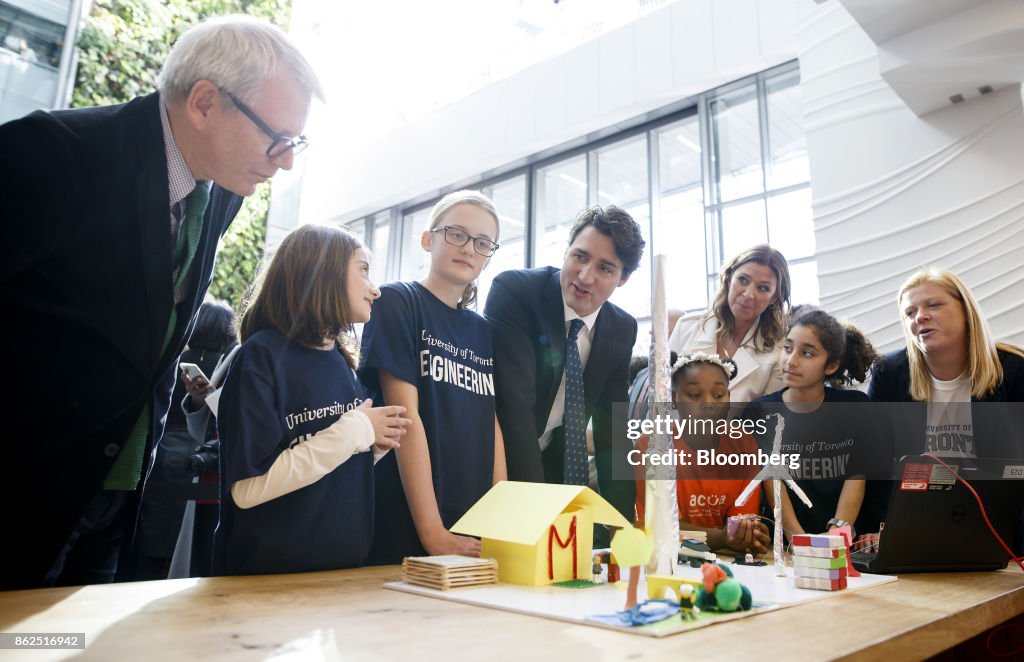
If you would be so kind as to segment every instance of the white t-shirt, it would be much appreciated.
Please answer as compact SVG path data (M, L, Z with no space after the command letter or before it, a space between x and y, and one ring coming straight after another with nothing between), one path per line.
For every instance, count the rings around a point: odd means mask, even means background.
M928 404L925 452L944 457L956 457L975 458L976 454L974 442L971 406L971 383L965 373L952 381L944 381L932 378L932 397Z

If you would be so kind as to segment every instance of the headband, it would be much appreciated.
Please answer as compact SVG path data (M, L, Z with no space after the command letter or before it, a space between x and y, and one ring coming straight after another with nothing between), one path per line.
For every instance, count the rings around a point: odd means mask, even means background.
M693 363L701 363L715 365L722 369L730 380L734 378L737 372L737 364L731 359L727 358L723 359L717 354L701 352L695 352L680 357L672 367L673 376L678 371Z

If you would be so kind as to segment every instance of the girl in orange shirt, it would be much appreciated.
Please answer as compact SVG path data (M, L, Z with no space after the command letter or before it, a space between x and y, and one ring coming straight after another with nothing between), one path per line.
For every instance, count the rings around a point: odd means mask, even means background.
M729 381L737 371L734 363L715 354L695 353L684 356L674 363L672 371L672 401L679 414L677 423L684 423L673 441L676 459L677 492L680 526L687 530L702 530L707 532L707 544L713 549L729 548L735 551L759 554L767 551L770 541L767 527L753 516L741 519L734 535L728 535L727 519L737 515L756 515L759 510L759 495L755 494L741 507L735 504L736 499L760 468L756 466L704 465L699 459L711 451L720 456L757 453L757 442L748 434L728 425L730 404ZM637 523L643 527L645 498L644 466L637 466ZM640 436L637 447L646 455L648 437Z

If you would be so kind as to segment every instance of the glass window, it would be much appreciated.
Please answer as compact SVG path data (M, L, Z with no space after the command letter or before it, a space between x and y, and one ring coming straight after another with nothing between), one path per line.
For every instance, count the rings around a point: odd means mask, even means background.
M429 272L430 254L422 248L421 237L428 223L432 205L413 212L405 214L403 221L403 231L401 245L401 253L399 263L399 275L398 280L405 281L422 280Z
M808 181L810 177L803 113L799 70L794 70L766 80L766 109L768 124L768 154L769 162L767 172L768 189L773 189Z
M646 134L641 134L624 141L611 144L597 150L598 186L598 203L602 206L614 205L624 208L648 202L648 174Z
M588 194L586 154L536 169L536 228L535 266L561 266L566 248L569 230L578 212L587 207Z
M569 230L578 213L592 202L605 206L614 204L628 211L640 225L648 246L638 269L610 298L649 327L651 278L650 255L667 254L666 291L668 309L705 310L717 288L717 274L723 261L752 245L769 241L791 261L795 303L818 301L818 281L806 140L804 133L799 69L789 65L703 95L696 106L644 131L544 165L533 165L479 188L494 201L501 218L500 248L478 280L480 310L495 276L507 269L562 264ZM394 251L387 274L392 278L422 279L429 268L429 256L419 244L430 213L429 205L405 214L395 232ZM365 220L367 244L380 256L387 254L390 210ZM374 260L375 279L383 281L385 259ZM643 329L636 346L644 354L650 340ZM656 187L651 191L652 166L657 168ZM650 163L652 150L657 163Z
M345 228L352 232L365 247L367 245L365 229L366 225L366 219L357 219L359 220L351 221L345 225Z
M711 122L711 161L716 179L713 183L718 202L724 202L763 192L763 176L761 164L761 146L756 85L752 83L740 90L715 98L710 102Z
M498 242L500 246L478 279L478 301L477 310L482 311L493 278L504 270L519 269L526 267L526 244L525 239L527 218L526 183L526 175L524 174L481 188L482 192L493 200L501 222L501 234Z
M781 195L769 197L767 201L770 243L789 260L793 260L813 256L815 252L815 242L811 203L811 192L809 187Z
M632 352L632 356L638 356L649 357L652 340L652 321L649 317L638 321L638 330L636 340Z
M65 30L65 26L20 9L4 2L0 2L0 47L15 54L24 61L53 68L59 68ZM70 2L41 3L40 9L50 9L54 19L58 16L66 22Z
M705 308L707 304L707 293L704 281L708 273L699 125L698 116L694 116L656 131L658 145L659 191L660 199L659 212L654 224L652 254L663 253L668 256L665 277L667 307L688 310Z
M640 226L646 245L639 265L625 284L614 291L609 300L636 317L650 316L651 302L650 253L651 255L649 190L647 137L646 133L597 149L598 199L602 207L614 205L626 210Z
M387 258L389 249L390 227L390 213L386 211L377 214L371 219L370 236L368 244L373 252L373 258L371 262L371 278L375 284L380 285L387 280Z
M750 246L767 242L767 229L765 219L765 203L763 199L758 199L751 202L725 207L720 211L721 225L722 251L721 258L723 262L729 260L738 253Z

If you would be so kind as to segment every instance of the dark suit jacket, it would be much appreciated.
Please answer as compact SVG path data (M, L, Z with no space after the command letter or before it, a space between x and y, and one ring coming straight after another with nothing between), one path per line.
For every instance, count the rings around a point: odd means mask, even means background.
M214 185L187 293L179 307L177 328L166 352L160 355L173 302L167 163L156 93L118 106L33 114L0 127L0 198L4 207L3 262L0 266L0 306L4 312L3 345L8 383L16 395L7 401L3 441L5 474L0 487L6 537L0 557L0 588L38 585L92 497L96 495L147 401L153 406L150 440L159 439L169 404L177 357L184 345L211 278L217 244L241 205L241 198Z
M497 413L504 437L509 479L544 483L545 475L538 440L543 432L564 372L566 334L558 268L544 267L535 269L507 271L498 275L491 286L484 313L494 328L496 396ZM636 319L607 301L596 318L592 347L584 373L585 405L587 420L593 419L593 432L599 488L602 495L630 521L634 518L635 487L626 457L630 446L625 434L625 419L623 415L620 430L612 432L612 404L627 402L628 365L637 333ZM552 442L555 449L565 442L561 439Z
M1024 458L1024 433L1021 429L1021 423L1024 419L1024 408L1019 404L994 405L989 403L1024 403L1024 358L999 349L998 355L1004 371L1003 381L994 391L979 399L972 397L972 415L975 449L978 457L1003 458ZM872 402L911 403L909 359L905 348L886 355L880 365L874 369L868 391ZM896 405L887 417L891 422L896 459L906 454L918 454L924 451L927 413L927 403L918 403L914 405Z

